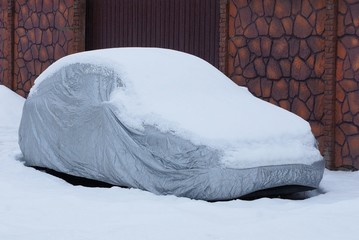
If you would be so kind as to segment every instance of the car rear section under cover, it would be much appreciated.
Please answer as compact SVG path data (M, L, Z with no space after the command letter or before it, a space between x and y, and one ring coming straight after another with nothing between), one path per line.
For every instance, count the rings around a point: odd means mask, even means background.
M249 167L234 168L226 166L222 160L224 152L209 145L196 143L172 131L163 131L154 124L144 123L141 128L134 128L122 120L121 109L111 101L115 90L128 87L115 69L88 63L71 63L58 69L48 76L36 87L36 92L30 95L25 104L19 132L19 143L26 165L46 168L72 175L101 181L116 185L137 188L164 195L168 194L212 201L234 199L260 190L289 185L296 185L317 188L322 178L325 163L320 159L310 164L292 163Z

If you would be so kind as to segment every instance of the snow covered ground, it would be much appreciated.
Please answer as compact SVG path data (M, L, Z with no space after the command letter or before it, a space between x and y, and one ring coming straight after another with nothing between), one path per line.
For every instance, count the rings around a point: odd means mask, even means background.
M21 153L17 143L17 129L21 114L23 100L0 85L0 240L9 240L90 239L156 239L184 239L223 239L227 240L234 239L301 239L350 240L359 239L358 223L359 215L359 172L336 172L326 171L319 191L308 192L306 195L311 197L304 200L269 199L265 198L252 201L237 200L233 201L211 203L170 196L157 196L148 192L133 189L111 188L90 188L73 186L60 179L25 166L21 161Z

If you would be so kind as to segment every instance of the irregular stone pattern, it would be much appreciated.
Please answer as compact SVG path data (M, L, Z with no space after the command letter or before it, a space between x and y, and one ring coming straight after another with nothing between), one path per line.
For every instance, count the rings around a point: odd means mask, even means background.
M336 127L335 131L336 139L335 143L336 161L335 163L336 167L348 167L353 166L359 170L359 84L359 0L340 0L338 4L338 33L337 56L337 67L336 76L337 80L336 89Z
M42 72L52 63L56 60L68 54L72 53L72 47L74 35L71 28L73 19L74 0L55 0L51 1L41 0L15 0L14 28L15 30L14 37L14 90L19 94L26 97L36 77Z
M314 134L319 141L321 150L323 153L323 109L324 83L322 79L324 71L324 58L325 44L323 35L326 16L326 0L304 0L300 1L280 0L230 0L229 13L228 72L231 79L240 85L245 86L255 95L263 99L293 112L310 122Z
M0 84L2 84L10 88L11 88L11 70L9 62L11 56L10 55L10 33L9 29L10 29L8 18L8 0L0 0Z

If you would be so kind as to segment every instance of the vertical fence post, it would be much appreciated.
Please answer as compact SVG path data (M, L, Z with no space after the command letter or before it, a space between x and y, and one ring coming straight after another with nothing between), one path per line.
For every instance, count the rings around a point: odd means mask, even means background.
M72 47L69 51L69 55L71 53L75 53L80 52L85 50L85 33L86 5L86 0L74 0L73 5L73 19L71 28L73 32L74 38Z
M324 159L325 159L327 168L332 169L336 168L335 167L335 103L336 93L335 89L336 83L336 56L337 34L337 0L326 0L326 6L327 18L325 24L325 70L323 78L324 82L324 101L323 105L324 111L324 125L323 129L324 137Z
M228 0L219 0L219 52L219 70L226 74L228 74L227 69L227 56L228 52L227 48L228 34L228 6L229 8Z
M14 83L13 80L13 21L13 7L14 5L13 0L0 0L0 52L1 50L0 59L0 83L8 87L9 88L13 88Z

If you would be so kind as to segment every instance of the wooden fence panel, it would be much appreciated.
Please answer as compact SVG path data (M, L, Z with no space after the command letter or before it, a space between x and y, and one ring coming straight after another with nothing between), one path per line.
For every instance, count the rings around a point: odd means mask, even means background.
M190 53L205 59L218 68L219 48L219 0L123 0L88 0L86 12L86 50L115 47L158 47L174 49Z

